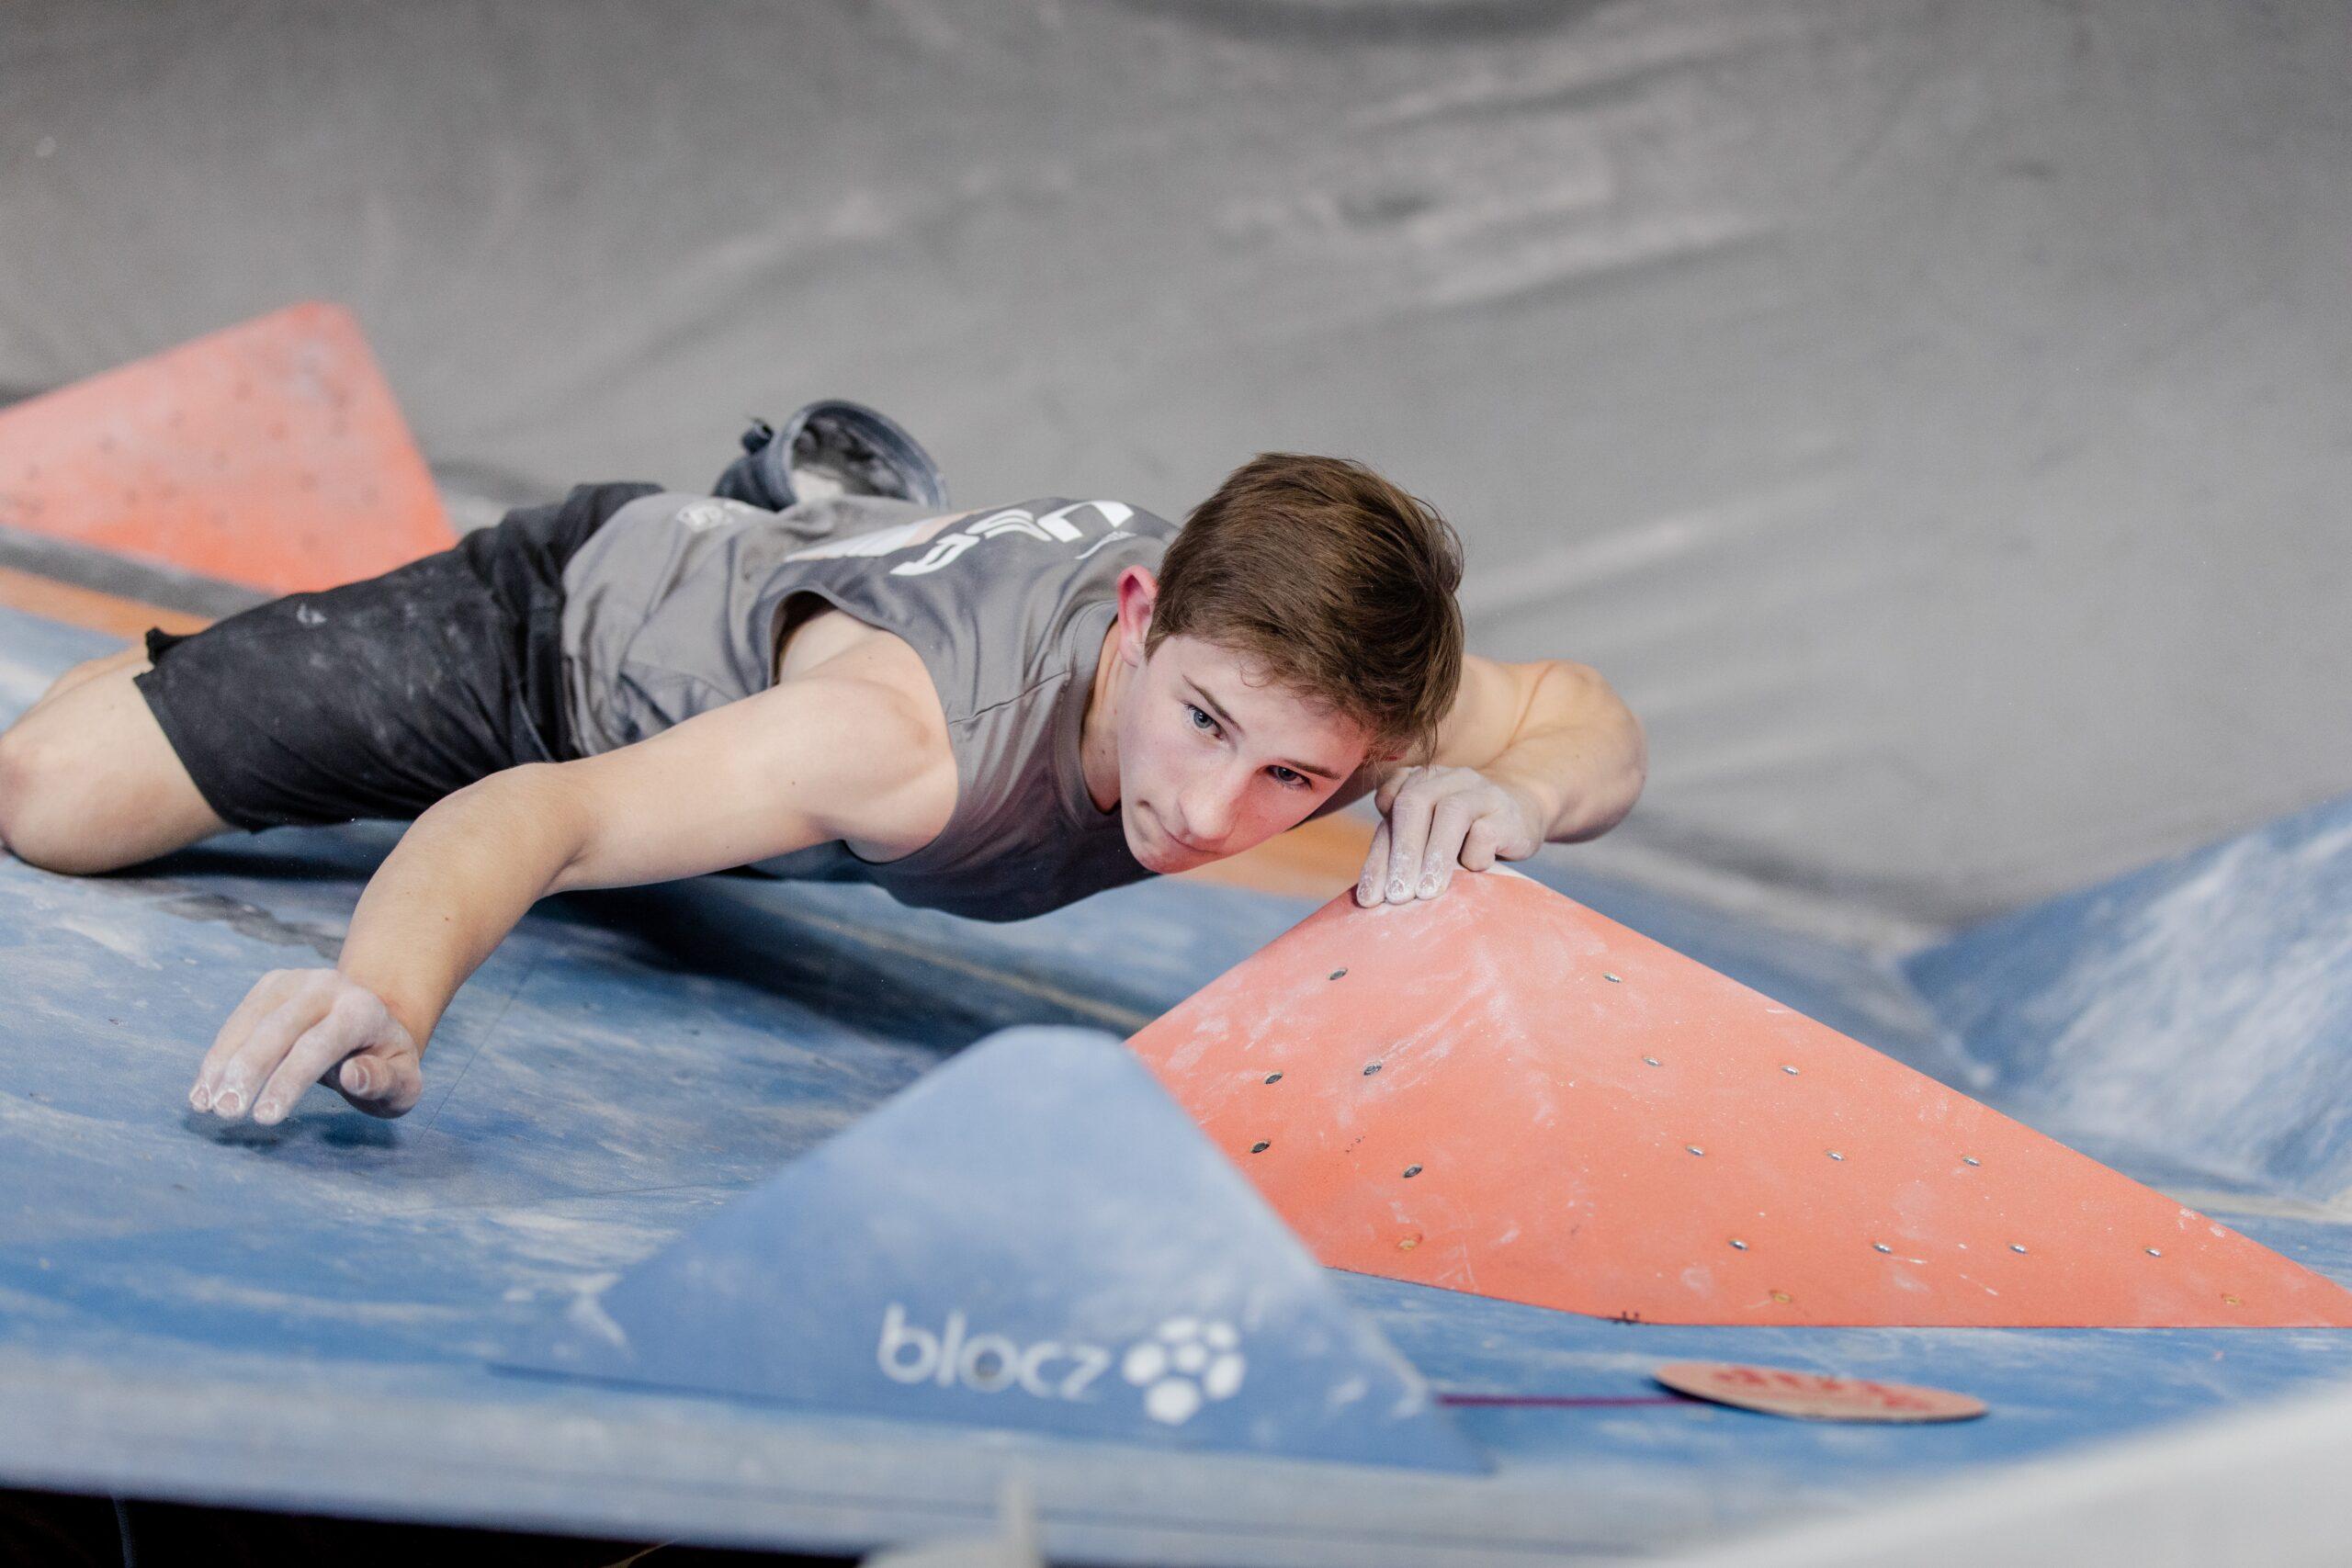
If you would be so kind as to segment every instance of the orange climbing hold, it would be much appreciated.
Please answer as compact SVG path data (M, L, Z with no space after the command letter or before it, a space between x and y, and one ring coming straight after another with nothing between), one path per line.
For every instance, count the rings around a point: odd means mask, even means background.
M290 307L0 411L0 525L63 537L132 558L281 593L327 587L377 574L450 545L455 538L426 468L355 320L339 307L313 303Z
M1523 876L1463 874L1439 900L1364 910L1341 896L1136 1036L1130 1043L1327 1266L1593 1315L1681 1324L2153 1326L2352 1325L2352 1293L2188 1208Z

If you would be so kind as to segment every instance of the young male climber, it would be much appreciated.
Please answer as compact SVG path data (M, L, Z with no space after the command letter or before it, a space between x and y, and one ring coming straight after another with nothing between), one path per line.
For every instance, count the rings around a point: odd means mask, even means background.
M1179 527L1127 503L1052 498L946 515L922 502L846 492L773 509L637 485L584 486L378 579L285 599L70 671L0 739L0 840L29 863L85 874L140 862L229 829L413 818L359 898L336 966L265 974L217 1033L188 1097L198 1112L277 1122L314 1080L374 1115L400 1116L420 1099L422 1053L452 995L538 898L560 890L646 884L748 865L787 876L869 880L905 902L994 920L1032 916L1108 887L1227 857L1371 792L1382 813L1355 896L1366 906L1442 897L1453 875L1604 832L1631 809L1645 772L1640 728L1599 674L1571 661L1498 664L1461 651L1458 542L1433 510L1355 462L1271 452L1242 466Z

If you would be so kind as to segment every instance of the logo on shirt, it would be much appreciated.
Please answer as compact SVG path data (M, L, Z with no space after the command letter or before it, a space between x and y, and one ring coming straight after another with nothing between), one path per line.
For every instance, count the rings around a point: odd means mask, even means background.
M1077 502L1040 516L1023 508L1011 508L984 514L956 531L937 539L921 558L891 568L891 575L916 576L939 570L987 540L1012 533L1047 543L1072 543L1085 537L1083 531L1067 520L1071 513L1091 506L1114 529L1133 514L1133 509L1116 501Z
M746 504L725 499L712 498L695 502L679 509L673 515L673 523L688 530L697 533L738 522L755 513L757 510Z

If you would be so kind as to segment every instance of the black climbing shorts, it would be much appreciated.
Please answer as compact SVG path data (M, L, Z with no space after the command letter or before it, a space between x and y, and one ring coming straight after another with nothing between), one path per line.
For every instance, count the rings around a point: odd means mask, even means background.
M271 600L187 637L150 629L145 638L153 667L134 680L203 798L222 819L248 830L372 818L413 819L439 799L487 775L525 762L571 760L578 755L569 724L561 655L562 572L572 553L623 504L659 489L647 483L580 486L557 505L518 509L447 549L365 581Z

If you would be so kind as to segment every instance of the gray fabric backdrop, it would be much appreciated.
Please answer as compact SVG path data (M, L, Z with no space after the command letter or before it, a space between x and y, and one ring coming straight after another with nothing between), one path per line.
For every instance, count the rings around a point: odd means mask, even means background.
M707 483L743 415L828 393L876 401L918 430L969 502L1041 491L1118 496L1176 516L1252 451L1287 446L1362 456L1441 505L1468 538L1473 646L1500 657L1567 654L1602 668L1648 722L1655 766L1644 806L1589 862L1888 942L2019 904L2352 787L2352 594L2340 500L2352 472L2352 7L2341 3L1821 0L1128 0L1128 4L244 5L143 6L18 0L0 14L0 393L41 389L304 296L344 300L362 318L444 483L476 513L589 478Z

